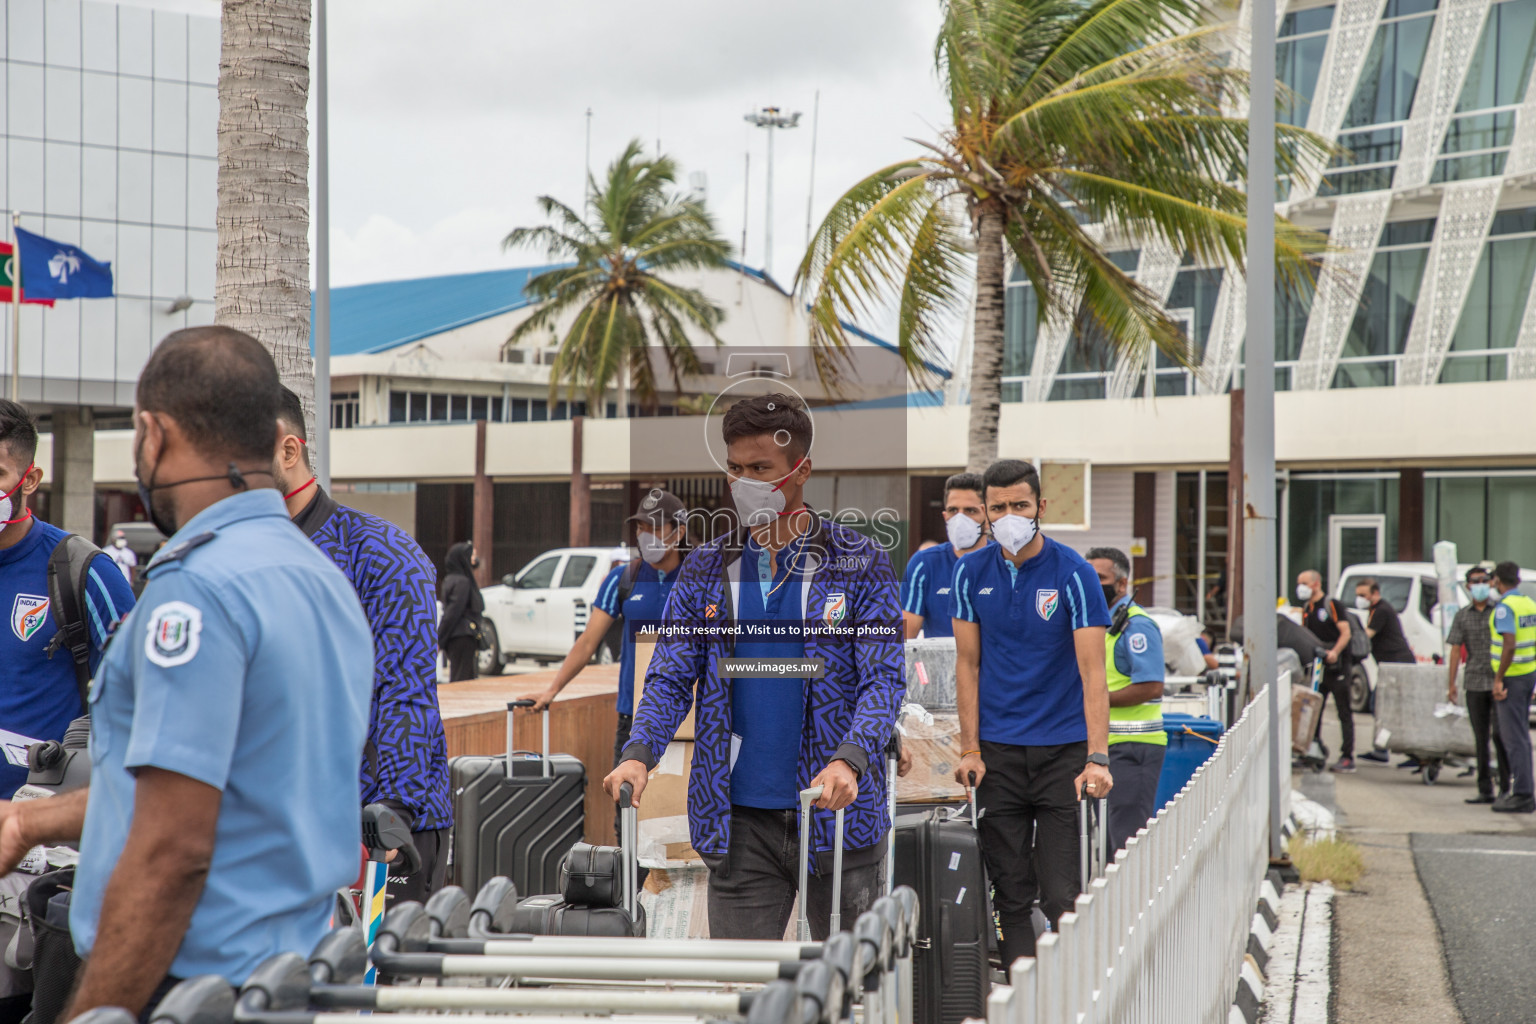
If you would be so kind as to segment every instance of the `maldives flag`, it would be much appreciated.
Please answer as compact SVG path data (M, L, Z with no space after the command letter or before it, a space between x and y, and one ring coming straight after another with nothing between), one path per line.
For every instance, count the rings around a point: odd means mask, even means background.
M8 304L12 302L12 286L13 248L10 243L0 242L0 304ZM23 288L22 303L27 304L38 304L50 307L54 306L54 299L27 298Z

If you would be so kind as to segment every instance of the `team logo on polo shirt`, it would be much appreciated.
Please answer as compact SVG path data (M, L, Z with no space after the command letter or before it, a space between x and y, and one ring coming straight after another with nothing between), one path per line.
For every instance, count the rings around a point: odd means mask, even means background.
M200 645L201 613L199 609L184 602L172 601L158 606L152 613L146 630L145 655L153 663L162 667L174 667L188 663L196 656Z
M825 624L829 626L836 626L845 618L847 608L846 595L841 592L828 594L824 608L823 617Z
M16 594L11 615L11 627L14 635L23 642L30 640L43 626L47 618L48 598L41 596L22 594Z
M1036 591L1036 610L1041 618L1048 621L1053 615L1059 604L1059 591L1055 589L1041 589Z

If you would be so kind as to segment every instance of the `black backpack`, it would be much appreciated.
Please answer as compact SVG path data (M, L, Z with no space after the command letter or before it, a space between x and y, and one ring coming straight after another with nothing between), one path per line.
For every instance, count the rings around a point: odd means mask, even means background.
M91 678L90 664L91 640L86 608L86 590L92 561L103 552L92 543L78 534L67 534L55 547L49 559L47 575L50 612L54 620L57 632L48 649L50 659L60 648L67 650L73 663L83 714L89 710L88 694Z
M1345 608L1340 604L1341 609L1347 617L1351 633L1347 651L1348 656L1355 662L1363 662L1365 658L1371 655L1371 639L1367 632L1366 624L1356 610Z

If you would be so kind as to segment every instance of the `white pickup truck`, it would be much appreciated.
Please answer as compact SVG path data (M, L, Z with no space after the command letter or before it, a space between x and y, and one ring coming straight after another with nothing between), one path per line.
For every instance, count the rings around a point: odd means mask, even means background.
M609 547L558 548L538 556L517 573L503 577L502 583L481 589L485 605L484 616L491 641L491 649L480 653L479 675L499 675L505 663L517 657L531 658L544 665L564 658L587 625L589 611L596 598L599 586L617 560L617 549ZM602 644L595 659L600 663L610 663L617 653L608 643Z

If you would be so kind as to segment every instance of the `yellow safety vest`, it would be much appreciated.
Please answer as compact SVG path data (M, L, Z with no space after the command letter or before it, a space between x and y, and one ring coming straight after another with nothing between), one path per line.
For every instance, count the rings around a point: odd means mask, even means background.
M1508 677L1524 676L1536 671L1536 601L1516 591L1510 591L1499 602L1508 606L1515 616L1516 624L1515 638L1516 646L1512 663L1506 673ZM1490 650L1492 665L1496 673L1500 665L1503 646L1501 634L1495 624L1496 610L1489 618L1492 641Z
M1161 713L1161 699L1133 705L1110 707L1108 743L1113 744L1123 742L1139 742L1166 746L1167 738ZM1121 672L1115 663L1115 647L1122 635L1106 632L1106 669L1108 690L1112 693L1133 684L1131 677ZM1133 602L1129 607L1129 618L1150 616Z

